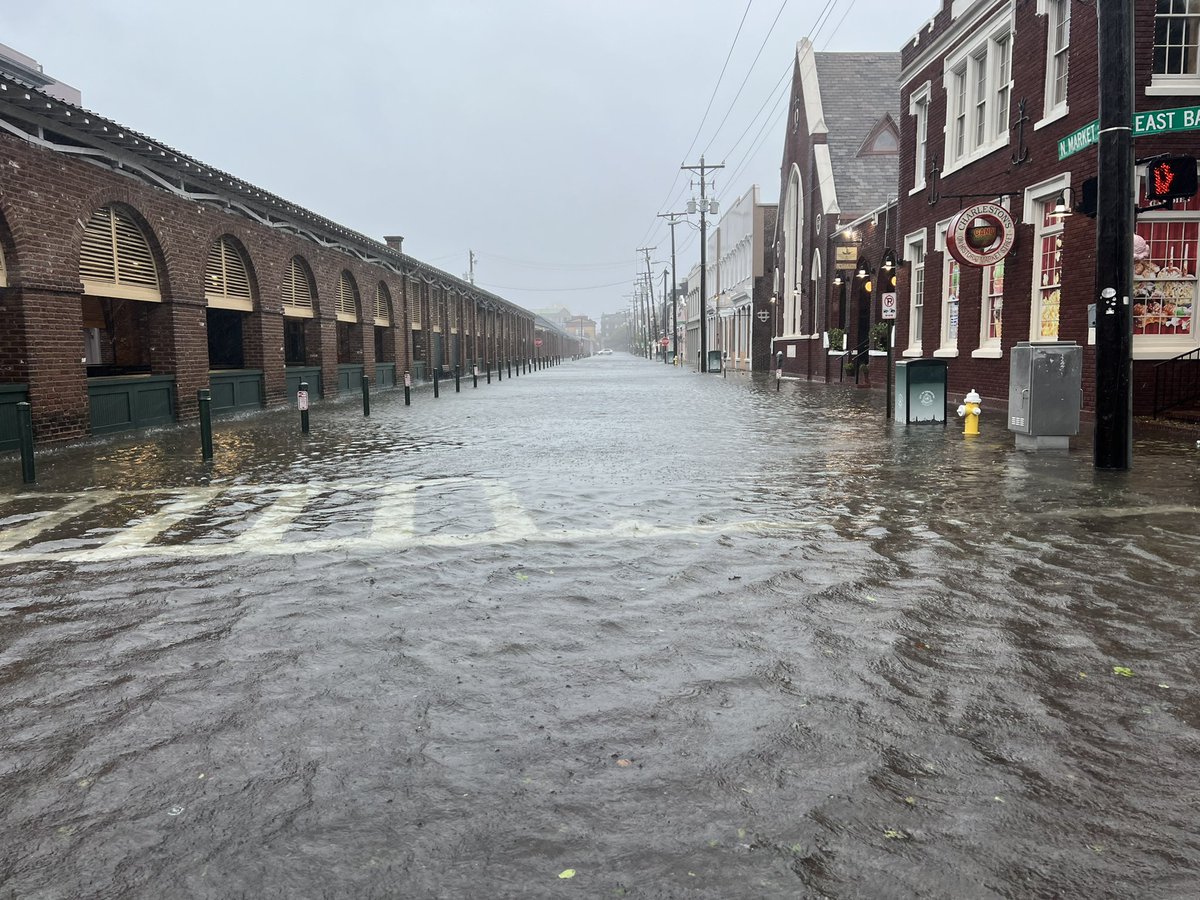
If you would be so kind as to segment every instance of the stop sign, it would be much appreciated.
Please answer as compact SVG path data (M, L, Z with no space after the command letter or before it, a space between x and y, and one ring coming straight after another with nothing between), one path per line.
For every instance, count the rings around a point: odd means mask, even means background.
M535 339L534 343L535 347L541 347L543 343L544 342L540 339Z
M669 340L666 336L660 339L660 345L665 348L669 345Z

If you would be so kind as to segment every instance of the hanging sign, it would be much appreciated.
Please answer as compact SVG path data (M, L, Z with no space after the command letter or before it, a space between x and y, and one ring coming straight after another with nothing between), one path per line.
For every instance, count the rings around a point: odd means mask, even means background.
M858 246L836 246L835 269L852 269L856 268L858 261Z
M965 208L950 221L946 235L946 247L951 256L962 264L977 267L982 267L996 264L1011 251L1015 237L1015 224L1007 209L995 203L980 203Z

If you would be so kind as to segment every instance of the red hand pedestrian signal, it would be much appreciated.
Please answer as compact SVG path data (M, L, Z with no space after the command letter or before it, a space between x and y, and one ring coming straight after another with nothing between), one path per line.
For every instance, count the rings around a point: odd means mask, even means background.
M1150 161L1147 168L1146 191L1147 200L1160 201L1189 198L1195 195L1197 188L1197 176L1196 159L1192 156L1165 156Z

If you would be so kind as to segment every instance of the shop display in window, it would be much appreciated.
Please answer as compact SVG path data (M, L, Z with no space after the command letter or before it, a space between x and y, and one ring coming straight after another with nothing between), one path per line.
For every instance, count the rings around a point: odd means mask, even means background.
M1196 274L1197 239L1200 234L1200 221L1146 221L1139 224L1134 240L1134 287L1133 330L1135 335L1189 335L1192 331L1192 318L1197 279Z

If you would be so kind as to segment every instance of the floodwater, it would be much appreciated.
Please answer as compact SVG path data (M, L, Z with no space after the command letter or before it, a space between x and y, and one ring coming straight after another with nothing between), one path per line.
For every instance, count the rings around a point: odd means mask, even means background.
M890 428L878 392L695 374L616 354L455 392L377 395L369 420L353 400L316 405L307 439L293 410L217 421L215 464L202 465L194 426L48 451L38 456L39 485L23 488L14 456L0 457L0 899L16 898L1189 898L1200 894L1200 727L1197 566L1200 459L1193 434L1139 440L1133 473L1095 472L1086 435L1067 453L1017 453L1000 414L984 408L982 437L967 442L957 427Z

